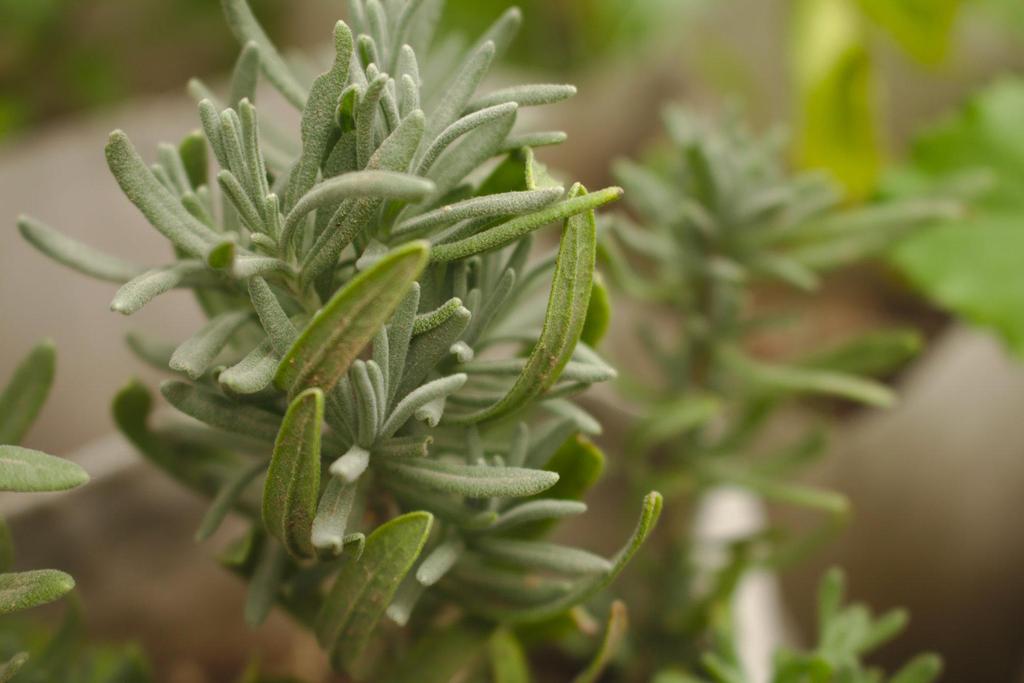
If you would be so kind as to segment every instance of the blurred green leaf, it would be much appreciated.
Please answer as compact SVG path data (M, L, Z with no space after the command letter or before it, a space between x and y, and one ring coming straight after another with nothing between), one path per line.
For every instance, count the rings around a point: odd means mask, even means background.
M800 163L808 167L823 167L833 173L853 197L864 197L874 188L881 165L880 136L876 121L876 88L875 75L861 18L852 0L799 0L795 7L791 56L800 122L796 151Z
M55 349L52 342L43 342L34 348L19 364L9 382L0 394L0 444L16 444L20 442L37 416L48 394L53 381L56 360Z
M961 5L961 0L857 0L860 7L869 17L889 32L899 45L918 61L930 65L939 63L946 57L950 44L952 31Z
M909 280L913 286L942 307L974 323L995 330L1017 354L1024 355L1024 276L1020 256L1024 251L1024 80L1004 79L983 90L952 115L920 135L915 142L908 167L887 177L884 188L891 196L920 191L921 187L962 184L963 176L985 170L992 174L992 184L971 203L971 210L966 219L945 222L902 241L891 253L891 261Z

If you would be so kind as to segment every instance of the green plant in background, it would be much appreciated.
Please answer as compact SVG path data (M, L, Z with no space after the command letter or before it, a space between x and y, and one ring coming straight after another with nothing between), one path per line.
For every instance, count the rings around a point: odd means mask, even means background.
M97 252L26 216L18 222L23 236L50 257L85 274L122 284L110 307L130 315L172 288L191 288L210 320L180 345L133 334L128 342L143 360L179 374L160 388L167 401L190 419L158 423L147 388L133 381L116 397L112 411L120 429L150 461L213 502L197 534L206 540L232 510L252 520L249 532L228 546L223 563L251 581L245 619L259 625L276 603L314 632L336 668L375 681L446 681L460 671L491 667L523 671L522 645L510 627L551 621L586 603L617 576L651 531L662 505L658 493L647 494L635 534L612 559L539 539L557 519L585 512L581 498L603 459L582 437L601 428L594 419L567 399L615 373L580 337L587 324L596 249L595 208L620 197L618 187L589 192L577 183L566 191L535 159L533 149L565 139L559 132L515 132L518 108L561 101L575 93L571 85L519 85L478 96L479 84L520 27L520 12L509 9L467 50L427 51L444 3L428 0L349 2L351 26L337 22L332 66L309 84L287 67L243 0L223 0L224 11L243 48L225 101L195 80L203 132L159 149L156 164L147 166L121 130L110 135L107 163L127 197L171 243L178 258L168 266L148 268ZM302 113L298 140L259 116L254 104L260 74ZM531 233L556 221L564 224L558 251L531 263ZM373 640L383 616L409 627L401 637ZM609 653L605 646L581 680L595 680ZM208 176L208 149L221 169ZM551 281L546 306L536 291Z
M7 385L0 394L0 492L32 492L63 491L82 485L88 481L88 476L77 464L38 451L18 446L41 409L52 384L55 365L55 352L51 343L44 342L31 351L18 367ZM55 601L72 590L75 584L71 576L61 571L49 569L13 572L13 544L7 525L0 518L0 616ZM26 663L29 654L20 651L0 666L0 681L7 681Z
M895 609L874 619L867 607L858 604L843 606L844 576L839 570L832 570L822 580L819 590L817 644L813 650L806 652L784 649L779 651L774 658L771 683L845 682L850 683L928 683L936 679L942 668L940 658L929 654L916 657L891 676L887 676L883 671L865 666L861 659L897 636L907 624L907 613ZM704 668L708 671L707 678L666 670L655 677L654 683L739 683L746 680L732 635L725 631L717 641L715 651L707 653L703 659Z
M970 195L970 213L963 219L946 222L900 243L890 254L890 262L921 292L944 308L969 321L996 331L1015 353L1024 355L1024 314L1019 303L1024 295L1024 276L1014 258L1024 247L1021 227L1024 222L1024 145L1021 141L1021 123L1024 119L1024 81L1008 78L993 84L975 95L960 109L918 135L906 165L887 174L883 183L883 194L896 197L930 192L939 195Z
M651 548L648 586L659 586L659 594L636 602L658 606L636 628L652 655L648 666L685 665L729 681L746 680L739 671L723 677L701 663L701 644L729 630L729 602L738 579L751 567L783 568L838 531L848 516L848 501L836 493L807 486L796 480L801 469L824 451L826 430L820 422L785 444L765 447L762 437L781 409L796 400L825 397L885 408L894 400L891 390L873 379L898 369L920 347L917 335L905 330L875 332L810 356L781 361L758 358L748 349L752 338L770 322L751 309L752 286L774 283L801 292L814 292L824 272L861 261L938 216L957 212L956 204L921 199L839 211L840 191L820 173L787 175L779 165L777 143L759 140L732 118L718 127L678 109L669 109L664 116L670 141L646 166L623 160L614 168L636 220L621 214L609 219L602 246L608 273L629 297L652 306L671 321L671 329L644 329L637 354L654 366L630 376L624 387L637 417L629 444L631 476L641 487L657 480L676 525L688 519L687 507L721 486L741 487L764 499L812 511L822 520L807 532L777 527L730 543L721 562L709 567L695 558L705 550L678 526Z

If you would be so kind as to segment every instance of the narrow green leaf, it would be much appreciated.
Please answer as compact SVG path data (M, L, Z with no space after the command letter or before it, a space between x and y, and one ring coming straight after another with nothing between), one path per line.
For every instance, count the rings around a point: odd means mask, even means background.
M444 398L460 389L466 382L468 378L466 374L459 373L443 377L423 385L412 391L398 403L379 431L379 438L387 438L393 435L404 426L407 421L415 415L419 420L421 416L420 412L430 403ZM438 420L429 420L434 423L430 426L436 426Z
M335 265L340 254L354 239L368 229L384 200L377 198L360 198L344 202L331 218L311 250L306 254L301 267L303 284L311 282ZM395 130L383 142L367 163L366 170L378 170L406 172L422 138L425 123L423 113L417 110L407 116Z
M412 283L420 274L427 262L428 248L424 242L412 242L393 251L345 285L317 314L285 356L274 380L278 387L293 393L315 386L329 392L406 296Z
M10 529L5 520L0 516L0 573L5 573L12 569L14 561L14 547Z
M281 421L281 415L253 406L238 403L220 394L205 388L178 381L169 380L161 384L161 392L167 401L181 412L218 429L269 442L275 442Z
M37 417L52 386L56 362L56 352L52 341L44 341L34 347L18 365L8 383L0 393L0 444L17 444L22 440Z
M13 445L0 445L0 491L32 492L59 491L70 489L85 484L89 479L88 475L83 469L73 462L37 451Z
M464 134L458 142L449 147L433 166L428 176L434 181L437 187L435 194L427 203L428 205L443 200L448 194L466 180L469 175L487 161L498 153L516 121L516 108L509 106L499 115L477 126Z
M287 353L298 337L297 331L270 287L262 277L255 277L249 280L249 292L251 300L263 327L272 343L274 350L281 355Z
M208 269L204 261L190 260L182 260L173 265L148 271L140 275L123 285L116 294L110 305L111 310L126 315L131 315L137 312L156 297L181 285L190 277L203 274Z
M242 395L250 395L259 393L271 386L278 366L279 360L274 351L271 341L268 337L239 362L221 372L217 377L219 384L235 394Z
M734 370L756 385L768 391L798 393L820 394L844 398L876 407L890 407L895 401L895 396L889 388L877 382L841 373L790 366L776 365L757 362L737 351L722 354L722 359Z
M259 45L254 41L250 41L244 43L235 64L232 74L228 105L236 110L243 99L255 103L261 65Z
M73 589L75 585L73 578L62 571L45 569L14 573L0 574L0 614L7 614L49 603L58 599Z
M176 349L170 360L169 366L173 370L185 373L194 380L199 379L204 374L238 329L250 319L250 311L230 311L213 318L195 334Z
M513 116L517 110L518 106L512 102L485 109L463 117L452 123L433 140L428 148L420 157L416 167L416 175L422 176L427 174L444 151L458 139L487 124L500 119L507 119Z
M573 576L605 573L611 570L613 564L604 558L584 550L552 543L536 541L485 537L473 542L474 549L495 560L529 570L544 570Z
M265 470L266 464L261 460L252 463L248 466L238 471L235 476L228 480L218 492L204 516L196 533L195 538L197 542L202 542L210 538L218 529L224 520L234 507L238 499L249 485Z
M610 327L612 314L610 294L600 273L595 273L587 314L580 340L592 348L596 349L607 333Z
M509 391L501 400L489 407L466 416L451 418L459 423L474 423L506 417L542 395L557 382L562 371L572 356L584 326L592 285L596 254L596 226L592 207L579 209L587 213L567 219L561 243L542 333L530 354L526 366ZM542 212L550 212L557 208L590 197L580 185L570 192L570 199Z
M246 0L222 0L222 4L229 26L240 43L245 44L252 42L258 46L261 65L264 73L268 79L290 103L300 110L304 108L307 97L305 89L297 80L254 16Z
M700 427L720 415L723 409L722 401L718 397L694 394L661 403L652 409L647 416L641 419L632 433L628 442L630 450L638 452L646 452L655 447L681 437L692 430Z
M324 397L321 389L313 388L299 394L291 404L281 424L267 476L263 498L263 520L270 534L279 540L293 556L304 558L310 557L314 554L311 539L313 520L316 513L320 483L320 467L321 431L324 412Z
M388 478L442 492L462 495L472 498L513 497L526 497L551 488L558 480L558 475L551 472L518 468L496 467L430 460L419 458L386 458L374 463Z
M570 198L556 203L538 212L518 217L456 242L435 245L430 258L434 262L450 262L466 258L473 255L493 251L509 245L526 235L542 227L560 220L584 216L581 220L586 220L586 215L598 207L618 199L622 194L621 188L609 188L598 192L584 194L570 193ZM573 230L567 225L565 234L582 232L587 233L586 227ZM570 251L575 252L582 245L574 245Z
M540 210L563 196L564 189L560 187L553 187L536 190L495 194L472 198L458 203L447 205L403 222L393 230L392 237L403 238L422 235L433 229L454 224L463 220L519 215Z
M340 669L350 670L365 648L373 631L402 580L412 567L427 541L433 517L427 512L412 512L395 519L379 527L367 538L362 557L357 561L344 563L324 604L317 621L316 631L319 642L331 652L333 661Z
M262 624L266 619L279 595L288 559L288 555L282 547L275 543L269 541L264 543L261 554L250 580L244 612L245 620L248 625L254 628Z
M514 102L520 107L537 106L551 104L566 100L574 96L578 92L575 86L563 84L529 84L513 86L495 91L474 101L467 109L466 114L499 104Z
M319 551L329 556L338 556L344 548L348 522L355 500L357 485L333 477L328 483L320 500L312 526L311 539L313 546Z
M628 625L628 613L625 603L620 600L612 602L608 620L599 649L594 658L583 672L573 679L573 683L597 683L610 662L618 653L624 642Z
M360 197L369 197L407 201L419 201L435 190L432 182L409 174L378 170L365 170L344 174L321 182L299 199L287 216L281 241L282 245L289 244L304 220L313 211L335 205L342 200Z
M141 158L124 132L118 130L111 133L106 149L107 162L121 189L129 199L144 215L152 225L177 247L189 255L202 258L210 245L219 241L216 233L192 216L157 178Z
M545 498L527 502L509 509L502 513L488 531L503 531L521 526L532 522L556 520L570 516L583 514L587 509L586 504L573 500L562 500ZM552 489L548 489L547 495L551 494ZM555 488L562 482L561 478Z
M334 117L339 98L347 83L353 48L352 33L344 22L338 21L334 29L334 61L330 69L318 77L312 86L303 111L301 126L302 151L296 167L292 172L285 198L284 206L287 212L313 187L336 129Z
M461 68L428 120L426 138L432 141L461 116L463 110L469 102L480 83L488 71L495 53L495 43L485 42L476 49L464 62Z
M59 263L90 277L121 284L133 279L146 271L145 267L111 256L63 234L49 226L29 216L19 216L18 221L18 228L23 237L38 250Z

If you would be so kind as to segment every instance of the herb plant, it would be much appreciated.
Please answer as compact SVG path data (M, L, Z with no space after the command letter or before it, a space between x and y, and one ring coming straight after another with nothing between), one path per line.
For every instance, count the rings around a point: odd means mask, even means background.
M657 596L647 595L642 604L657 604L637 627L643 642L651 644L648 668L681 667L719 682L747 680L734 658L725 663L703 652L710 641L713 651L731 641L729 605L738 580L752 567L784 568L842 528L850 509L842 495L799 483L799 470L824 452L827 431L820 422L775 449L762 445L766 429L785 405L818 396L885 408L895 399L890 389L873 378L896 371L919 347L918 335L905 330L872 332L834 348L784 362L759 358L750 349L751 338L771 322L751 306L752 288L772 283L800 292L814 292L824 272L861 261L938 216L954 215L959 209L954 203L920 199L843 209L835 186L819 173L787 175L778 160L775 141L755 138L734 118L717 125L677 108L664 115L670 142L645 165L624 161L615 166L618 179L626 189L631 213L610 218L602 247L608 272L626 295L673 320L670 329L647 329L638 338L654 372L628 377L623 386L637 415L627 449L632 455L629 472L641 487L657 479L675 524L688 518L688 507L719 486L741 487L764 499L808 510L820 520L808 530L778 527L712 550L723 558L710 564L697 558L709 554L678 525L651 550L648 585L660 587ZM851 647L881 639L859 610L855 615L823 619L825 659L836 638ZM819 656L780 656L777 680L877 680L864 674L820 673ZM859 645L843 655L842 670L862 652ZM856 630L855 635L831 635L831 628Z
M127 197L174 248L174 262L154 269L95 251L29 217L18 221L23 237L57 262L120 285L110 308L128 316L175 287L192 289L209 322L180 344L132 334L128 343L143 360L178 374L160 387L164 399L191 420L157 421L148 389L134 381L116 396L112 410L119 428L152 463L213 502L196 535L208 539L231 511L250 519L250 531L229 545L221 561L251 583L244 617L255 626L277 604L314 633L336 669L365 680L446 681L460 671L525 665L513 626L550 621L585 603L615 578L650 533L662 505L658 493L646 495L636 532L612 559L540 539L556 520L586 511L580 499L600 468L603 456L583 438L600 430L597 421L567 399L615 373L581 337L588 322L596 249L595 209L619 197L621 189L563 188L536 159L533 149L564 140L563 133L514 131L519 108L555 103L574 94L572 86L539 83L476 94L490 66L511 41L521 20L517 9L506 11L476 43L431 42L444 3L434 0L349 1L349 23L334 26L332 66L308 84L270 43L244 0L223 0L228 23L243 45L229 91L223 99L195 80L202 131L158 150L156 164L146 164L122 131L112 132L106 151L109 168ZM298 136L260 117L255 104L262 77L302 114ZM557 252L531 262L532 232L555 222L564 223ZM596 680L623 621L614 608L604 648L580 680ZM408 628L398 637L373 639L384 615ZM546 309L536 294L550 280ZM209 174L208 152L221 170Z
M33 492L62 491L80 486L88 481L88 475L75 463L16 445L22 440L41 409L51 388L55 367L55 352L52 344L45 341L32 350L20 364L0 395L0 492ZM13 572L13 546L10 533L4 521L0 518L0 616L55 601L73 589L75 584L71 576L61 571L50 569ZM29 656L22 651L0 666L0 681L8 681L25 663Z

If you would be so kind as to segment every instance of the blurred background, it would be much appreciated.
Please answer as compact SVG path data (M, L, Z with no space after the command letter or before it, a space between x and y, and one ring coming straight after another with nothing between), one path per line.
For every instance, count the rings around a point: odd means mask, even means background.
M834 277L813 301L790 302L809 314L798 335L766 342L769 354L888 322L916 326L929 336L925 352L899 380L905 399L894 412L845 415L831 457L814 478L849 494L858 513L850 530L811 563L783 577L785 602L798 634L807 631L816 576L831 562L849 569L853 596L879 606L906 605L915 617L907 637L882 655L896 660L922 649L937 649L948 659L947 681L1024 681L1024 547L1016 521L1024 491L1024 241L1024 3L1019 0L524 0L526 25L505 66L534 81L576 82L580 96L545 113L545 127L566 129L570 142L542 153L544 160L588 184L606 183L611 159L640 153L659 138L659 108L674 100L711 113L738 104L759 130L785 130L793 166L828 169L843 185L851 202L914 191L925 183L952 182L982 170L988 179L966 221L928 231L899 245L881 263ZM14 216L29 212L84 241L138 261L161 259L164 243L122 198L102 159L107 132L124 126L142 151L194 129L198 122L183 86L192 75L220 85L238 52L213 0L0 0L0 223L7 230L0 251L0 379L39 337L55 339L60 358L54 394L26 445L100 464L99 486L56 504L72 511L0 500L0 511L19 513L14 529L52 528L52 535L22 541L24 557L75 569L98 633L111 639L142 638L175 681L202 680L180 653L238 663L205 643L240 611L241 588L191 548L191 532L201 513L197 503L145 473L123 471L132 456L111 435L108 399L132 375L155 380L123 347L124 332L134 328L181 338L200 318L184 292L126 321L107 311L113 287L86 280L41 258L16 236ZM315 57L343 3L332 0L251 0L276 44ZM502 0L449 0L447 30L478 33L509 4ZM258 635L238 634L237 651L274 643L286 624L274 622ZM203 626L188 622L197 604L222 604Z

